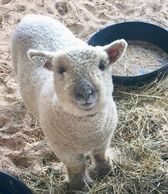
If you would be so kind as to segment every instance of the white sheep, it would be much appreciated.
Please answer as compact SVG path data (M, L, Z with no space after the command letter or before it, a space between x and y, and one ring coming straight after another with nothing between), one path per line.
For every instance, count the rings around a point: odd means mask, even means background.
M12 57L19 85L20 91L26 105L32 114L39 120L44 133L53 152L63 161L67 168L70 187L75 190L82 190L87 182L89 185L92 181L87 171L85 160L85 154L92 152L95 163L95 168L99 175L106 175L111 170L111 166L109 156L105 153L109 146L113 133L117 125L117 109L112 97L113 87L111 76L112 75L111 64L117 61L125 51L127 44L125 40L118 40L106 46L93 47L89 45L81 40L76 38L63 24L47 16L35 15L28 15L19 23L14 32L12 38Z

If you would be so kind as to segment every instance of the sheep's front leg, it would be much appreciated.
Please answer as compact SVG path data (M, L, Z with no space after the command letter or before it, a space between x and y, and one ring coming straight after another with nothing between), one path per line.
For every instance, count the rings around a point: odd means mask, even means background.
M94 161L95 163L95 167L94 172L95 170L97 175L98 173L98 176L103 177L109 174L110 174L110 173L112 169L112 163L110 155L108 152L108 150L111 148L107 148L106 146L95 150L92 152Z
M70 189L75 190L84 190L86 184L89 185L93 182L89 175L87 170L85 158L83 154L79 154L77 155L71 155L69 158L69 159L65 164L67 168L69 180Z

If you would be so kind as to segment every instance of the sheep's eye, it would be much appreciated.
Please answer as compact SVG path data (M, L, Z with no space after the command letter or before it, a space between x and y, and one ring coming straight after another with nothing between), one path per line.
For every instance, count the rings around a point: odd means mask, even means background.
M66 70L64 66L60 66L58 70L58 73L62 75L64 75L62 74L66 72Z
M99 68L102 72L103 71L105 70L105 65L101 62L100 61Z

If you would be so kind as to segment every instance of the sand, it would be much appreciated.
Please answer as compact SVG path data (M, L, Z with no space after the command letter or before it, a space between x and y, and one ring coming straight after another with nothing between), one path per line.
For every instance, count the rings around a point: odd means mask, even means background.
M23 16L32 13L47 15L59 20L72 30L77 37L87 40L92 33L106 25L113 24L118 22L138 20L139 21L148 21L168 29L168 1L162 0L126 0L84 0L61 0L63 1L41 0L37 1L33 0L24 1L20 0L1 0L0 3L0 94L1 92L0 99L0 169L6 170L11 173L17 176L27 172L31 169L35 172L42 170L38 158L42 158L44 162L48 161L47 166L52 166L60 171L64 171L64 167L51 152L48 147L39 125L37 121L28 113L20 96L11 61L10 49L10 39L12 31ZM62 166L59 169L58 166Z

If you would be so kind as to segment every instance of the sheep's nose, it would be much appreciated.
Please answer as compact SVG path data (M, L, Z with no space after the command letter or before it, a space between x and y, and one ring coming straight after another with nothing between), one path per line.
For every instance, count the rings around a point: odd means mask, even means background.
M90 98L91 94L92 96L94 92L92 88L85 86L83 87L77 87L75 91L75 96L77 100L82 99L86 100L86 101Z
M93 86L86 80L80 80L77 84L74 89L74 92L75 100L81 103L81 104L88 103L93 103L95 101L96 91L94 87L95 86Z

